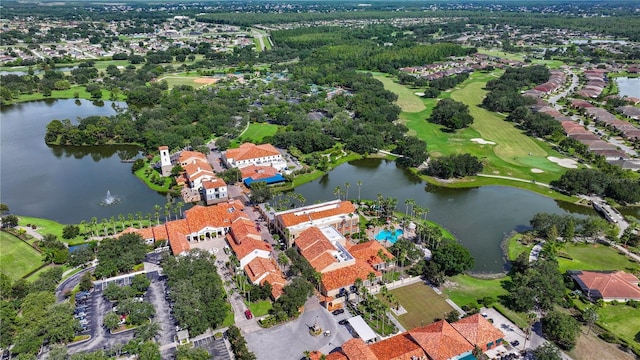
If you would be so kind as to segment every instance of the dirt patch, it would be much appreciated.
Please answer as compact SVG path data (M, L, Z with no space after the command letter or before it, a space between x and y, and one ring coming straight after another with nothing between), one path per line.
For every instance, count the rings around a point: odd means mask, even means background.
M568 354L573 358L577 360L597 359L620 360L629 360L636 359L636 357L619 349L617 345L608 343L597 337L592 329L589 335L585 335L587 331L586 327L582 327L582 331L579 337L575 348Z
M566 158L558 158L551 156L550 156L546 158L548 159L548 160L557 164L563 167L568 168L574 169L577 168L577 163L575 160Z
M496 143L492 141L490 141L480 138L473 138L469 140L471 141L482 145L495 145Z
M198 84L212 84L217 82L218 80L219 79L211 78L202 77L194 79L196 80L193 81Z
M531 171L533 173L543 173L544 171L540 169L536 168L532 168Z

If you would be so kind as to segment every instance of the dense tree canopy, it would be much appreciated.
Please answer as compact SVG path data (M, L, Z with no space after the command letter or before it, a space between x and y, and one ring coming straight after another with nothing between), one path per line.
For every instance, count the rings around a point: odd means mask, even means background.
M468 126L473 123L473 118L469 112L469 108L466 104L450 99L442 99L436 105L429 119L429 122L442 125L451 130L457 130Z
M542 318L542 329L544 336L548 338L564 350L571 350L575 345L580 332L580 327L579 322L570 315L556 311L552 311Z
M95 276L98 278L109 277L132 270L133 266L142 262L147 252L147 248L141 236L133 233L129 233L121 236L117 239L109 238L102 240L99 244L97 252L97 257L99 261L95 271Z
M436 248L432 250L432 262L437 264L439 270L443 272L447 276L454 276L472 268L474 265L474 259L471 255L468 249L461 244L454 240L446 239L441 242Z
M445 156L433 159L429 163L428 168L423 171L426 174L440 178L446 179L454 177L462 177L475 175L483 170L483 165L479 159L469 154L461 154L459 155L455 155Z

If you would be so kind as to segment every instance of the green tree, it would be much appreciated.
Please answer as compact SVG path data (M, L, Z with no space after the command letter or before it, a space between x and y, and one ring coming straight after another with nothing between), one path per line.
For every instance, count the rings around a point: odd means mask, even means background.
M83 274L83 275L80 281L79 286L81 291L87 291L93 288L92 275L93 274L89 271L88 271Z
M161 355L159 345L154 342L148 341L139 345L138 356L138 360L161 360Z
M186 346L178 346L176 353L176 360L210 360L210 355L205 349L201 348L190 347L185 345Z
M63 229L63 238L66 239L72 239L76 237L80 234L80 230L79 226L75 225L66 225Z
M432 261L438 265L438 269L443 272L447 276L454 276L472 268L474 264L474 260L468 249L454 240L446 240L440 244L437 248L433 250L432 256Z
M532 351L536 360L561 360L562 358L560 350L553 344L548 342Z
M113 312L109 312L104 316L103 321L103 323L106 328L110 330L114 330L118 328L120 324L120 317L117 313Z
M588 330L587 335L589 334L592 326L599 319L599 315L596 308L594 306L590 306L586 308L585 308L582 313L582 317L585 322L588 326Z
M143 324L139 326L135 329L135 337L143 342L150 341L157 335L159 334L162 329L158 323L151 321L150 322Z
M559 311L551 311L541 320L543 334L561 348L565 350L571 350L575 346L580 330L579 323L570 315L558 312Z

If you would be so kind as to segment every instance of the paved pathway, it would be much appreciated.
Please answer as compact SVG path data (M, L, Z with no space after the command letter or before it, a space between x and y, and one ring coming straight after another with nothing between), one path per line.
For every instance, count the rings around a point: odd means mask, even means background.
M529 256L529 263L537 261L539 256L542 249L542 242L538 242L531 250Z
M16 228L20 229L25 230L26 233L31 236L39 240L43 240L43 236L30 227L23 226L19 226Z
M509 180L523 182L532 183L549 188L552 188L549 184L537 182L533 180L522 179L513 177L503 176L498 175L482 174L477 174L477 176L483 177L496 178Z

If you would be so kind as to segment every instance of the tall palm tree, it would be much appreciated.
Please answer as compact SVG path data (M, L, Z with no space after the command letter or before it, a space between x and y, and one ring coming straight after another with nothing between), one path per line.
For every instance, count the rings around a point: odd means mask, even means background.
M168 222L169 220L171 205L171 203L166 203L164 207L165 222Z
M361 194L360 192L362 184L363 184L361 180L358 180L356 184L357 184L358 188L358 202L359 204L361 199L360 194Z
M115 217L113 216L112 215L109 219L109 222L112 226L114 235L116 232L116 226Z
M123 214L119 214L118 216L118 220L120 221L122 225L122 229L124 230L125 226L124 219L125 221L125 216Z
M95 229L97 225L98 221L97 217L92 217L90 221L91 221L91 223L92 235L95 236Z
M180 218L182 218L183 214L182 213L182 208L184 207L185 203L180 201L176 203L176 207L180 210L179 211Z
M85 220L81 220L80 224L81 230L82 228L81 232L83 235L86 231L86 222Z
M333 194L335 195L337 199L341 199L341 190L340 186L336 186L336 188L334 188Z
M138 211L137 213L136 211L136 217L138 221L138 228L142 228L142 221L143 217L142 212Z
M101 221L102 226L103 225L104 235L106 238L107 234L107 223L109 221L105 218L104 217Z
M127 219L129 222L129 226L133 227L133 225L134 215L130 213L128 213L127 218Z
M155 206L154 204L154 213L157 221L157 225L159 225L159 215L162 208L160 205L156 204Z
M344 186L345 188L345 200L348 200L349 196L348 197L348 193L350 186L351 186L349 182L346 182Z
M148 223L149 228L150 227L152 226L151 223L152 215L151 213L147 213L145 217Z

